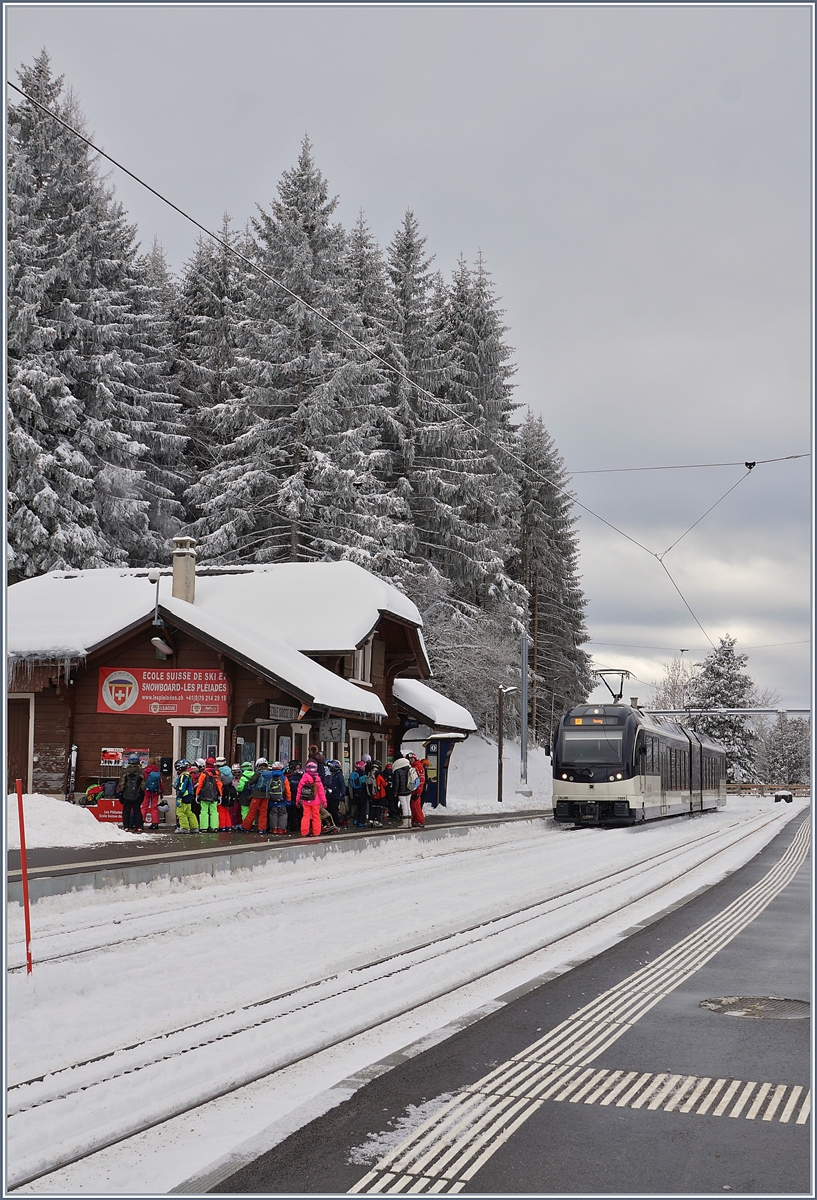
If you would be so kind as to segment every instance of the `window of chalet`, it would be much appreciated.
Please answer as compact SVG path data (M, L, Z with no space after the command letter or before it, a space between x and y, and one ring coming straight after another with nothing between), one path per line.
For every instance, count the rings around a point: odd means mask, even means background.
M371 686L372 658L372 646L373 640L371 636L354 654L353 661L353 672L351 678L351 682L362 683Z

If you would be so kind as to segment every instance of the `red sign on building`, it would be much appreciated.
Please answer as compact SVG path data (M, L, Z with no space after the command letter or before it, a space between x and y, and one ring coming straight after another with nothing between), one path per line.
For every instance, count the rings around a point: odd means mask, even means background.
M167 668L133 668L127 669L106 667L99 670L99 678L97 712L120 713L128 715L164 714L168 716L189 717L228 716L228 684L224 673L219 670L190 670Z

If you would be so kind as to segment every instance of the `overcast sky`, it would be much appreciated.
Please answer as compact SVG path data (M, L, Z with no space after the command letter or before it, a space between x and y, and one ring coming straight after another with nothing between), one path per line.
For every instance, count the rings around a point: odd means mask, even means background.
M363 6L355 7L44 5L6 5L6 69L10 78L44 46L71 85L100 146L212 228L227 210L238 225L273 197L281 172L293 165L306 132L348 227L361 209L384 246L408 207L415 212L438 267L448 275L461 254L471 261L481 248L502 299L517 364L518 401L542 414L571 472L577 498L655 552L663 551L743 474L739 467L617 474L580 474L610 468L755 461L811 450L811 6ZM790 706L809 704L811 459L761 465L664 560L712 641L729 632L750 655L749 672ZM578 509L591 647L598 666L627 666L637 677L627 691L647 699L663 662L683 647L701 661L709 645L656 560ZM158 235L175 270L191 255L196 233L179 217L115 170L110 179L147 247Z

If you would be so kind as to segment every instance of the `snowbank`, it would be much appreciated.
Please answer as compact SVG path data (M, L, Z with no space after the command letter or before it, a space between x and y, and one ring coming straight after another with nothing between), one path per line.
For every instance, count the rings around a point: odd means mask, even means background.
M539 746L528 750L528 788L533 792L530 797L517 794L517 789L525 786L520 783L520 743L505 740L503 752L503 804L499 805L497 797L497 744L481 735L472 735L465 742L454 747L449 768L447 808L452 814L478 814L548 808L552 802L552 779L550 759Z
M23 795L26 844L28 848L79 847L131 839L132 835L109 822L99 822L86 808L36 793ZM17 799L16 794L8 795L7 816L7 849L20 849Z

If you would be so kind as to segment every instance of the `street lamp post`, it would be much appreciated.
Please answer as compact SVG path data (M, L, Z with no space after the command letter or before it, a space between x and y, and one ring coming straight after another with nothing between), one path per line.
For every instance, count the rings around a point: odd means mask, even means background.
M526 785L528 781L528 638L527 631L523 630L522 634L521 655L521 740L520 773L521 783Z
M503 802L503 754L504 732L504 699L505 695L518 691L517 687L505 687L499 684L498 693L498 802Z

